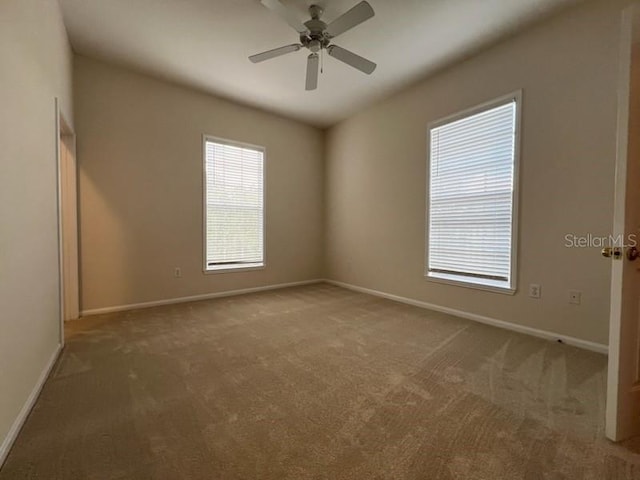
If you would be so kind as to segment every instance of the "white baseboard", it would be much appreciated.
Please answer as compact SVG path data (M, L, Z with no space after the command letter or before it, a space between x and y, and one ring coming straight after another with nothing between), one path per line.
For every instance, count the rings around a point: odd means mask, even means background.
M512 323L442 306L379 291L346 283L333 280L326 279L325 282L351 290L423 308L448 314L462 318L537 337L553 341L557 341L580 348L604 354L608 354L608 346L603 344L588 341L547 331Z
M85 310L81 311L81 316L86 316L111 313L159 306L182 303L219 298L234 296L245 294L291 287L320 283L324 282L323 278L296 282L271 285L242 289L212 293L147 302Z
M62 345L60 343L56 348L42 372L35 385L31 393L27 399L5 438L0 446L0 467L2 467L23 425L36 402L43 387L62 349Z

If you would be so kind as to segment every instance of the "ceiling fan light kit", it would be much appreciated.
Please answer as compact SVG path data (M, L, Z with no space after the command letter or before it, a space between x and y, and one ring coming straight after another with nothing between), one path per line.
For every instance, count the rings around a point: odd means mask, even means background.
M316 90L318 83L320 59L320 55L324 50L331 56L342 62L367 74L371 74L376 68L376 64L344 48L332 44L332 39L371 18L376 14L370 4L366 1L361 2L344 14L328 24L321 20L323 9L317 5L310 5L309 12L311 19L304 23L300 22L292 11L288 9L277 0L261 0L262 4L279 16L298 32L300 43L285 46L248 57L251 62L257 63L306 48L311 52L307 58L306 90Z

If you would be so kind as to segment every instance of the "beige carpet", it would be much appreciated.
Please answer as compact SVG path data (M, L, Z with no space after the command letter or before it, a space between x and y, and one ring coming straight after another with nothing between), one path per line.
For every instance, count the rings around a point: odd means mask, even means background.
M119 479L367 479L640 479L640 456L632 443L620 447L604 440L603 425L606 360L604 356L322 284L311 286L88 318L69 325L66 348L0 474L0 479L94 480Z

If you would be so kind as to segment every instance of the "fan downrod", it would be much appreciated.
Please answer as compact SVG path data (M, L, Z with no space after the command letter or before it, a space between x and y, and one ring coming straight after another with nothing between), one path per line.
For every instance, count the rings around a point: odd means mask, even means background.
M309 12L312 19L313 20L319 20L322 15L324 11L324 10L321 6L317 5L314 4L309 7Z

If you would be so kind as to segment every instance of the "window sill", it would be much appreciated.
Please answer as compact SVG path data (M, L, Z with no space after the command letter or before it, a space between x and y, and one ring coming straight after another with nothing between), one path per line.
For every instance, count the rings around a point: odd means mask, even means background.
M434 273L429 273L424 276L428 281L462 287L481 290L508 295L513 295L516 293L516 289L512 286L498 280L478 279L450 274Z
M218 267L205 267L205 270L202 272L206 275L213 274L227 273L240 272L262 270L266 267L264 263L256 263L254 264L244 264L235 266L231 265L226 265Z

